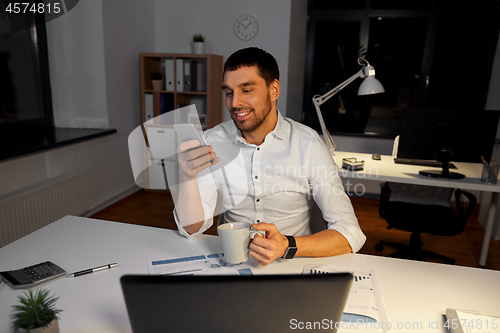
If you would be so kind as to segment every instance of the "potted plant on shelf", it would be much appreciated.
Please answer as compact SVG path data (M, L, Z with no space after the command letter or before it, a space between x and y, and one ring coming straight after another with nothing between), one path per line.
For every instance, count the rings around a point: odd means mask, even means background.
M14 332L39 333L59 333L58 314L63 311L55 308L55 304L59 297L49 296L49 290L39 290L35 292L30 290L19 298L21 305L13 305L14 311L12 315Z
M193 53L196 54L204 54L205 52L205 44L204 42L205 38L203 35L199 34L193 36Z
M163 84L163 74L159 71L154 71L151 75L151 79L153 90L162 90Z

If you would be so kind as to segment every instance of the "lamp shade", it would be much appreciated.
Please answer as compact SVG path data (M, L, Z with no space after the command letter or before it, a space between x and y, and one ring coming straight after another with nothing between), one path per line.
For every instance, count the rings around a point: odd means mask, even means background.
M365 95L381 93L385 92L384 88L380 82L375 77L375 71L373 67L369 66L364 69L364 72L366 76L366 77L361 84L358 90L358 95Z

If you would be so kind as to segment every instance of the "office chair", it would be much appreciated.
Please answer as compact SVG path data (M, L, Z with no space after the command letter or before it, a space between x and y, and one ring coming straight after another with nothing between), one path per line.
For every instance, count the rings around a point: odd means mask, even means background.
M448 264L453 264L456 260L422 248L421 233L426 233L435 235L450 236L460 234L463 230L476 205L476 199L474 195L468 192L458 189L455 190L455 194L457 213L449 207L449 200L454 189L442 189L444 195L448 200L448 207L434 202L430 203L414 203L401 201L391 200L391 186L397 187L399 184L385 183L381 183L381 195L379 209L379 215L388 222L388 229L394 228L405 231L411 232L409 245L397 243L381 241L374 247L378 252L382 251L384 246L389 246L399 250L389 256L392 257L423 261L427 258L431 258L441 260ZM464 196L468 201L468 206L464 205ZM419 185L405 185L408 186L415 186L419 187Z

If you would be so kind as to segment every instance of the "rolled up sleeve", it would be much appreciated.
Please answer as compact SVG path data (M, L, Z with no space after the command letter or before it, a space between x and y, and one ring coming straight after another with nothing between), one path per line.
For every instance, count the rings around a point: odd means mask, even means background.
M309 181L314 200L322 212L324 220L327 222L327 228L335 230L342 234L350 244L353 253L359 251L366 241L366 237L360 227L351 202L344 189L342 182L338 173L338 168L331 156L326 146L322 144L312 145L311 149L314 153L310 153L311 165L319 165L323 168L316 170L312 170L311 176Z

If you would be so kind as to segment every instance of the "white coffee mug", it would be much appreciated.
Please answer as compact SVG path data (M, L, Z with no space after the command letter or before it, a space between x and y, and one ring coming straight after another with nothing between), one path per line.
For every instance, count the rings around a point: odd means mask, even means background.
M250 240L257 234L265 237L265 232L251 229L251 223L243 222L233 222L231 223L226 223L218 226L218 234L222 243L225 261L230 264L239 264L248 260L248 256Z

